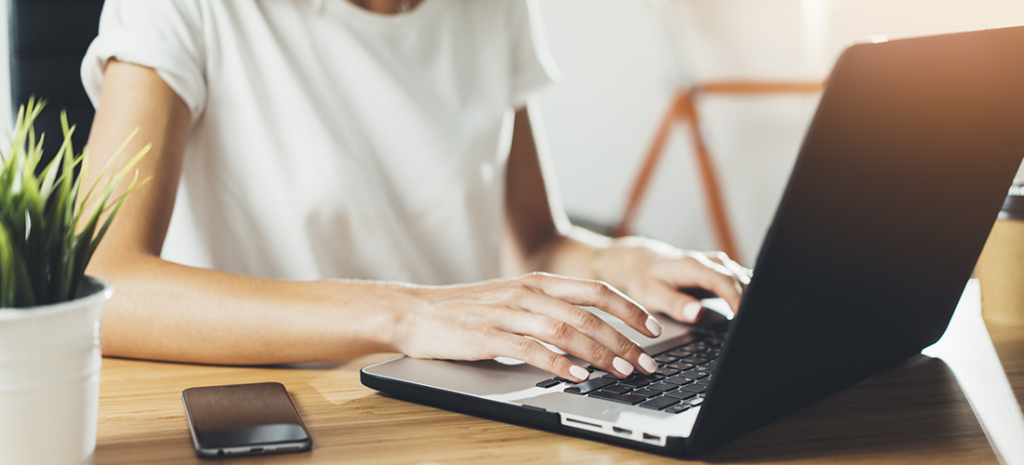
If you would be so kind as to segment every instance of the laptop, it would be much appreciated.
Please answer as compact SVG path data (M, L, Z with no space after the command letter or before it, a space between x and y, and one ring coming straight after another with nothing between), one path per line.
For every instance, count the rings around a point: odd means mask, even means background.
M718 317L693 325L676 324L662 317L666 330L654 341L617 322L616 328L640 344L660 363L657 375L634 376L622 382L594 369L588 382L575 384L510 359L467 362L398 358L366 367L360 373L364 385L396 396L464 412L672 456L697 456L801 409L911 357L938 340L946 328L1024 154L1024 26L854 45L841 54L828 82L755 265L755 273L734 319Z

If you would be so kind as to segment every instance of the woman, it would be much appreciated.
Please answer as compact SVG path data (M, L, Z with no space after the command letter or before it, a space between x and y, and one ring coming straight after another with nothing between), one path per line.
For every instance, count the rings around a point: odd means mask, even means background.
M83 62L83 80L98 109L89 144L93 156L110 156L135 127L141 131L125 150L132 154L148 141L154 146L138 170L152 181L128 200L88 272L106 277L118 290L106 309L103 349L109 355L204 363L261 364L345 358L375 352L400 352L416 357L474 360L504 356L520 359L566 379L586 379L587 370L537 341L544 341L611 373L653 372L658 366L639 346L578 305L591 305L619 317L643 334L656 338L662 328L643 306L683 321L696 321L703 311L698 301L675 289L702 286L738 307L745 271L723 255L687 252L641 238L608 239L570 226L560 206L525 105L529 95L551 79L534 9L523 0L107 0L98 37ZM88 176L95 176L105 160L93 160ZM503 266L511 275L538 272L501 280Z

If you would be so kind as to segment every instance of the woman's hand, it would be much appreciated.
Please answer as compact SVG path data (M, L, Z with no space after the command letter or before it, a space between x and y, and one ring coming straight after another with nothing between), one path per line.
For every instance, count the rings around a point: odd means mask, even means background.
M679 321L692 323L699 320L704 310L698 299L679 290L688 288L700 288L712 292L725 300L734 311L738 310L742 294L750 280L751 271L735 262L722 252L698 252L681 250L659 241L637 237L629 237L615 240L611 246L603 250L598 250L593 265L596 276L618 287L652 312L662 312Z
M419 304L400 315L396 324L396 348L412 357L466 360L484 360L502 356L520 360L564 378L581 381L589 377L588 371L568 358L549 349L537 341L543 341L592 364L596 368L625 378L635 370L650 374L657 369L657 364L641 347L590 312L577 306L594 306L619 318L638 332L653 337L661 335L662 327L646 310L603 282L563 277L542 273L534 273L514 279L501 279L466 285L412 288L412 292Z

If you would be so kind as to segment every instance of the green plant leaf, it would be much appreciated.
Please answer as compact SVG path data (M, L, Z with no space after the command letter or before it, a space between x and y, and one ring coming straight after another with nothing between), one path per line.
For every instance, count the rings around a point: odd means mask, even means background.
M46 103L33 97L19 109L15 125L9 136L10 146L8 150L0 150L0 276L0 307L28 307L70 300L76 296L89 260L110 227L128 196L149 179L139 182L137 171L123 193L114 196L123 179L150 150L149 144L122 167L117 168L119 156L138 131L134 132L108 161L97 180L90 187L84 199L78 199L83 180L74 173L79 167L86 173L87 163L86 149L76 157L71 139L76 127L68 122L66 113L61 113L62 144L51 160L42 166L45 134L35 134L34 123Z

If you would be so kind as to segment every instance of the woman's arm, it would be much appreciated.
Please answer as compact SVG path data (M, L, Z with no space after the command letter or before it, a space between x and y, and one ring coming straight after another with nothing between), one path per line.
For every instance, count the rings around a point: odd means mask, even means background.
M546 341L607 371L626 376L637 366L650 373L657 366L637 345L577 305L593 305L618 316L643 333L653 335L648 313L602 283L540 274L460 286L417 286L395 283L349 280L302 282L267 280L184 266L161 260L160 253L171 215L180 174L189 119L187 107L152 69L111 60L105 71L105 82L90 139L91 160L85 183L91 183L100 168L133 129L141 129L127 150L130 155L150 141L154 149L139 163L140 176L153 179L129 198L89 266L88 272L108 279L115 287L115 295L105 309L103 345L104 354L139 358L225 364L263 364L345 358L369 353L398 351L417 357L475 360L505 356L520 359L565 378L586 379L587 371L536 342Z
M734 310L738 308L743 288L750 280L745 270L722 253L704 253L680 250L658 241L636 237L612 239L571 225L560 203L545 148L540 125L531 125L529 109L524 108L517 111L507 173L506 210L508 221L507 259L519 270L542 270L561 275L600 279L623 291L650 310L667 313L677 320L691 322L698 320L704 311L698 300L677 290L681 288L701 288L709 290L724 298Z
M389 341L372 329L394 326L386 312L364 311L359 319L345 319L343 313L332 311L332 304L353 300L344 294L348 287L329 282L294 283L250 278L215 271L192 268L159 259L176 197L190 115L184 103L152 69L110 60L105 72L105 82L89 142L90 161L84 184L89 186L109 157L136 127L140 131L125 150L132 155L148 142L154 147L138 166L141 178L152 177L151 181L131 195L91 261L87 272L107 278L115 287L115 297L107 304L104 322L103 350L108 355L207 363L269 363L325 359L390 350ZM378 286L367 291L370 296L386 291L386 286ZM373 297L355 300L365 307Z

